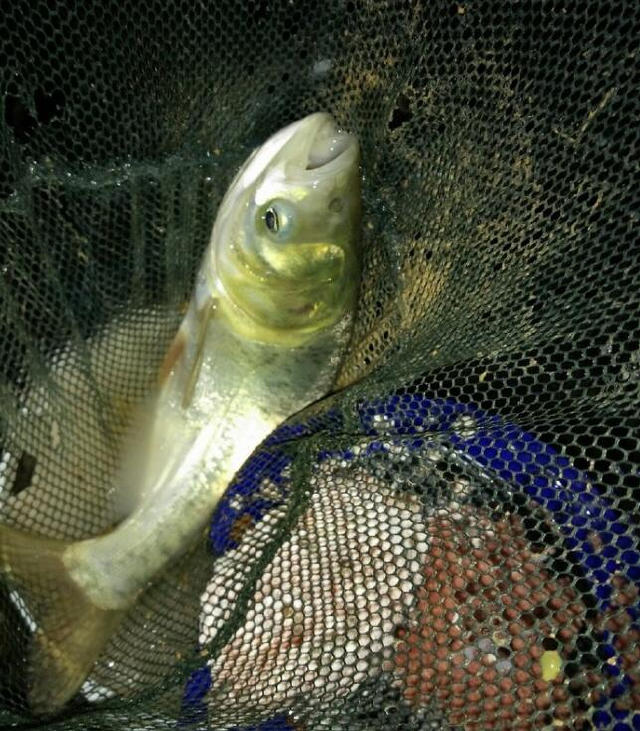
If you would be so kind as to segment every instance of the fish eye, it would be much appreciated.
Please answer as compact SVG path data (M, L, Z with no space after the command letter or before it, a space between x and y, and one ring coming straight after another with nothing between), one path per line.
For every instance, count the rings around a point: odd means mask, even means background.
M257 223L268 231L269 236L278 242L283 243L291 239L295 232L296 228L296 212L295 205L284 199L279 198L269 201L261 209L258 214Z
M270 206L264 213L264 219L267 229L273 233L277 233L279 229L279 220L277 212L274 207Z

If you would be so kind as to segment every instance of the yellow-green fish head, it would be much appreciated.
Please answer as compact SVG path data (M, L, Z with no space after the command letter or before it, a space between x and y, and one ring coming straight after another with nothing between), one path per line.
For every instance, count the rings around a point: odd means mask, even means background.
M256 340L296 346L336 323L354 308L359 284L360 262L360 195L359 146L354 136L339 130L331 116L317 112L282 129L253 153L238 173L221 205L212 234L210 274L220 310L237 332Z

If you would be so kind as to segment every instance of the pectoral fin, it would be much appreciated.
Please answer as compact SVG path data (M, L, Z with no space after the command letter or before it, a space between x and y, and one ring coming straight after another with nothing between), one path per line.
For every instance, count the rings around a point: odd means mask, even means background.
M35 536L4 526L0 526L0 567L10 578L24 598L37 626L34 635L30 652L30 671L28 699L33 712L37 714L51 714L61 709L77 692L121 619L123 612L99 609L71 578L63 561L63 554L69 542Z
M213 306L209 303L205 308L197 312L197 331L195 335L195 353L186 379L182 402L182 405L186 410L191 402L197 381L199 376L202 363L204 344L206 338L208 326L213 312Z
M201 369L204 345L210 320L215 310L215 301L210 299L199 309L192 304L187 315L175 336L166 354L159 371L158 378L158 384L161 388L166 384L173 371L180 366L185 369L182 400L182 407L186 409L190 404Z

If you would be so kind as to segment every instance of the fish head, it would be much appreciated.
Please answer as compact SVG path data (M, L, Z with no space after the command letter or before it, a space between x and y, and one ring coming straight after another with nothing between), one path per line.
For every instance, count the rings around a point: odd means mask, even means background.
M221 204L213 231L209 253L208 274L222 313L234 330L254 340L296 346L334 325L355 307L360 275L360 195L359 146L355 137L338 129L332 116L316 112L276 133L251 155L237 174Z

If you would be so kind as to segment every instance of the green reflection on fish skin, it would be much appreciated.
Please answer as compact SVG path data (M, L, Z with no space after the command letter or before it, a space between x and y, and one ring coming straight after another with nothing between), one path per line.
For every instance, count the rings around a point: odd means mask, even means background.
M291 139L293 154L288 157L285 149L275 160L272 167L255 180L253 190L246 190L239 211L243 212L237 219L225 218L224 232L233 245L218 251L217 258L220 281L228 296L222 309L248 337L293 345L302 343L316 332L330 326L342 317L345 309L353 308L359 284L360 183L359 150L354 138L345 135L336 158L325 165L308 169L294 157L301 152L308 159L308 139Z

